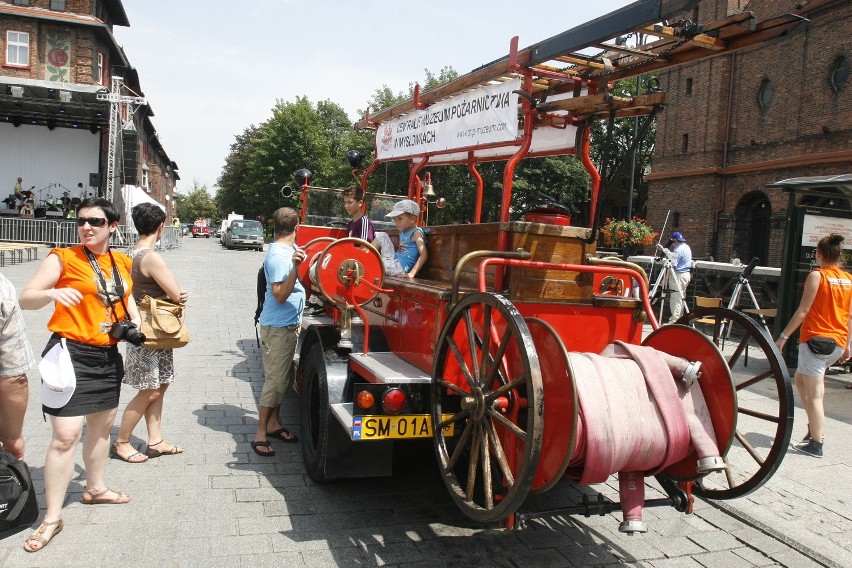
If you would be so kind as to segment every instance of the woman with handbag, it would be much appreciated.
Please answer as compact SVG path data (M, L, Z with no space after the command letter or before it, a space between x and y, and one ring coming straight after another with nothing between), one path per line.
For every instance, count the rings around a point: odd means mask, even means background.
M174 379L173 349L148 348L144 344L140 346L128 345L126 372L123 382L139 390L124 410L118 434L110 450L110 455L129 463L142 463L151 458L182 453L184 449L166 442L161 430L163 399L167 389ZM153 249L164 231L165 213L159 206L149 203L142 203L133 207L131 215L139 237L137 244L128 254L133 260L131 274L134 283L133 294L137 304L145 295L154 298L166 296L175 303L184 304L188 298L188 292L181 289L169 270L162 256ZM147 444L144 452L136 451L129 442L132 432L144 416L147 429Z
M44 471L45 496L47 509L42 523L23 545L28 552L39 552L63 529L62 508L75 467L75 449L86 424L82 453L87 480L81 500L83 504L124 504L130 501L129 496L106 485L104 475L108 455L111 428L115 420L124 370L123 359L117 347L118 340L141 341L139 329L140 317L130 291L132 283L130 276L131 260L124 254L110 251L110 238L118 228L119 214L111 201L93 196L78 205L76 222L81 246L52 249L21 293L19 302L22 309L39 309L52 303L55 309L47 327L52 333L43 354L43 358L59 344L73 367L73 386L59 394L42 389L43 413L50 416L52 438L47 450Z
M809 273L805 280L803 292L799 306L779 336L776 345L782 351L789 337L801 325L798 348L798 365L795 375L796 388L808 418L808 431L801 442L792 444L793 449L820 459L823 455L824 400L824 377L826 369L837 361L844 362L849 359L852 346L849 330L852 325L852 276L836 265L841 254L844 237L838 234L831 234L819 240L816 248L815 257L818 268Z

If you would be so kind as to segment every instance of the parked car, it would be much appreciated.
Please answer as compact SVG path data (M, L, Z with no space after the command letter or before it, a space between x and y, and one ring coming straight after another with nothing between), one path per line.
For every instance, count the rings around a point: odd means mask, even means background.
M230 250L237 248L248 248L263 251L264 241L263 227L259 221L253 220L233 220L227 228L223 237L223 243L226 248Z

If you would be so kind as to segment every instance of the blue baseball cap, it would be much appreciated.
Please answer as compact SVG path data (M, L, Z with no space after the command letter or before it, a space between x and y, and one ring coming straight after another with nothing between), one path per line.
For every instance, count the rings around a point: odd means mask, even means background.
M686 240L680 232L676 231L671 234L671 238L674 240L681 242L686 242Z

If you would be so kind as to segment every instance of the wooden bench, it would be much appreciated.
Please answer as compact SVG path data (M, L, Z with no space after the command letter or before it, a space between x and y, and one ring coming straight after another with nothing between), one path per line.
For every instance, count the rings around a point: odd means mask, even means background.
M27 261L31 261L38 258L38 245L30 243L0 242L0 266L5 266L7 255L12 265L24 262L24 255L26 252Z

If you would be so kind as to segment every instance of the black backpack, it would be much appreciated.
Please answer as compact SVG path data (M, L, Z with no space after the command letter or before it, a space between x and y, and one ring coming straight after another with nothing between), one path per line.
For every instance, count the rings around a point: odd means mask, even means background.
M24 530L35 522L39 515L39 509L29 469L26 463L16 459L8 452L0 450L0 539L4 538Z
M258 347L260 347L259 336L257 331L257 327L264 303L267 286L267 282L263 265L260 266L257 276L256 290L257 296L257 305L254 320L256 331L256 336Z

